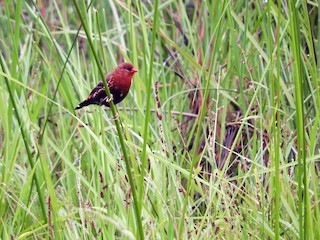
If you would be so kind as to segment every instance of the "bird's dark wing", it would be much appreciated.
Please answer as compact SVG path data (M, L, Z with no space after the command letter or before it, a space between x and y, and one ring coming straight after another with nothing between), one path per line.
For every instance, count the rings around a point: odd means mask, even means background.
M104 85L102 81L101 80L91 92L88 97L85 101L92 99L97 99L98 96L101 95L102 92L106 92L105 91Z
M99 105L104 105L108 107L109 106L108 102L105 101L106 97L106 94L103 82L101 81L100 81L93 90L92 90L87 99L82 102L75 108L76 110L81 108L92 104ZM111 88L113 84L113 83L111 75L107 75L106 78L107 84L108 82L108 87Z
M75 109L77 110L83 107L93 104L97 105L101 105L102 101L106 98L106 94L103 82L101 80L93 90L92 90L87 99L80 103Z

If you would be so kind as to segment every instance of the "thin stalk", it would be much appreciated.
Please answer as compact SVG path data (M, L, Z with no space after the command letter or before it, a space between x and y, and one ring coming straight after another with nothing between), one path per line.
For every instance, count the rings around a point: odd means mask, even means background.
M120 143L123 154L124 159L131 189L133 198L135 215L138 227L138 239L144 239L144 236L142 226L142 222L140 218L140 210L139 212L140 207L138 201L137 193L135 187L133 176L131 172L131 168L130 163L126 149L125 141L123 136L120 124L120 120L118 116L116 108L112 100L110 103L110 108L113 116L114 116L116 128L118 133ZM88 28L87 23L82 15L78 4L76 0L73 0L73 2L80 19L87 37L88 41L98 68L99 73L102 80L104 84L105 90L108 98L111 98L111 94L101 65L96 51L94 47L93 42L91 38L91 34Z
M281 112L279 111L280 103L279 95L280 89L280 68L279 41L280 29L281 31L280 22L280 5L278 8L277 15L278 13L277 26L278 34L276 34L276 51L273 51L274 45L272 33L275 32L272 27L271 22L273 16L271 10L272 4L269 0L268 4L267 11L268 36L268 46L270 55L269 60L270 58L269 80L270 84L270 96L271 106L273 107L272 114L272 123L271 130L273 134L272 156L272 160L274 160L270 163L274 166L275 170L273 177L273 182L272 188L274 189L274 193L275 205L273 210L274 214L274 225L275 239L280 239L280 221L279 223L280 215L280 151L280 145L281 127L280 116ZM277 56L277 61L275 62L274 54ZM276 76L274 75L274 71L276 71Z
M280 196L281 192L280 169L280 157L281 135L281 111L279 111L280 107L281 99L280 76L281 63L280 62L280 32L281 28L280 26L281 18L280 20L281 12L281 3L282 2L278 1L278 16L277 23L278 33L276 36L276 48L277 46L276 55L276 71L277 73L274 85L275 87L275 98L271 101L275 101L273 107L274 105L274 130L275 134L274 135L274 144L275 170L275 239L280 239ZM270 21L271 21L271 11L269 11L269 17ZM273 68L271 74L273 77ZM274 48L270 48L271 52L273 52L272 49ZM274 59L272 55L271 54L271 59ZM270 40L273 36L269 36ZM270 31L271 33L271 28L269 27ZM272 26L270 22L270 27ZM271 5L271 3L268 4Z
M152 39L151 46L149 69L149 73L146 90L147 94L146 105L146 112L144 125L143 144L142 151L142 155L141 160L142 158L141 173L139 186L140 188L139 197L139 201L142 202L143 196L143 190L145 170L147 162L146 150L147 148L149 123L151 110L151 100L152 86L153 68L154 52L156 40L157 31L158 13L158 0L155 0L154 13L154 22L152 32Z
M302 67L300 49L300 45L299 24L297 10L295 5L295 1L290 1L289 7L290 19L290 27L292 43L292 48L294 59L294 73L295 89L296 121L297 130L298 154L298 172L297 176L298 190L298 197L299 201L298 205L299 209L299 235L300 239L304 239L306 237L307 229L303 228L306 222L303 218L303 209L304 201L308 196L307 175L306 175L305 140L304 117L304 109L303 102L304 98L303 93L303 84ZM303 184L305 189L303 193L303 191Z

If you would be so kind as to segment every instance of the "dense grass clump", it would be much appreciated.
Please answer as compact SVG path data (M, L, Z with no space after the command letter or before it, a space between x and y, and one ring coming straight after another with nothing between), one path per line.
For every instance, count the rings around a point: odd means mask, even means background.
M311 1L119 1L72 1L0 1L0 102L0 239L44 238L59 239L253 239L320 239L319 127L320 123L319 56L318 4ZM93 105L76 112L74 108L108 72L124 61L133 63L139 70L129 93L124 101L108 109Z

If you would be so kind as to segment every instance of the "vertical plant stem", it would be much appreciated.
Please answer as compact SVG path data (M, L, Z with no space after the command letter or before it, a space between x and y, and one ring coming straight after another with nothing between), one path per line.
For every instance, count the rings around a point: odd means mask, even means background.
M269 79L270 85L270 95L271 105L273 106L272 115L272 125L271 127L273 135L272 156L272 160L274 160L270 163L274 166L275 170L273 177L273 184L275 204L273 209L274 215L274 225L275 239L280 239L280 174L280 147L281 125L281 116L280 118L281 111L279 111L281 99L280 101L280 74L281 64L280 66L279 37L281 28L280 25L280 21L281 11L280 13L281 4L282 3L278 4L278 9L277 13L278 15L276 29L273 29L271 23L272 18L271 7L272 4L269 0L267 11L268 11L267 20L269 32L268 37L268 45L270 57ZM273 51L274 48L273 35L274 32L276 32L276 41L275 43L276 47L276 51ZM276 72L276 76L274 76L274 72ZM276 58L273 56L276 55Z
M294 74L295 92L296 120L297 132L298 154L298 166L297 164L298 172L297 176L298 188L298 195L299 201L298 205L299 209L299 235L300 239L304 239L306 236L307 230L305 227L306 222L305 220L307 216L303 217L303 212L304 202L307 197L308 199L308 192L306 164L305 151L305 140L304 117L304 108L303 103L304 99L303 92L303 78L301 58L300 47L300 30L297 10L295 5L295 1L290 1L289 7L290 19L290 27L292 43L292 48L294 59ZM304 188L304 193L303 190L303 186Z
M138 228L138 239L144 239L144 236L142 226L142 222L140 216L139 206L137 194L131 169L130 161L127 153L125 141L121 129L119 117L117 115L117 111L115 105L111 100L110 104L110 108L115 120L115 123L124 159L131 189L133 198L135 215ZM108 98L112 97L106 81L102 67L99 60L91 38L91 33L90 33L85 19L81 13L79 6L76 0L73 0L73 2L80 19L87 37L88 41L98 68L99 73L102 80L104 84L105 90Z
M276 73L277 73L275 81L276 94L275 99L275 113L273 118L275 122L274 127L275 127L274 131L275 133L274 137L275 153L275 237L277 240L280 239L280 196L281 192L280 169L280 159L281 137L281 111L279 111L280 107L281 99L280 76L281 63L280 62L281 55L280 54L280 34L281 28L280 24L281 20L280 18L281 14L281 3L282 2L278 1L278 13L277 11L278 16L276 30L278 33L276 36ZM273 59L273 56L270 57ZM271 17L271 11L270 14Z
M158 11L158 0L155 0L154 13L154 20L152 32L152 38L151 47L149 68L149 72L146 90L147 94L146 105L146 112L144 125L143 142L142 155L141 160L142 158L141 173L139 187L140 190L139 195L139 201L141 202L143 198L144 184L144 180L145 170L147 163L148 158L146 153L148 138L148 133L150 116L151 102L152 84L153 74L153 70L154 52L156 40L157 31Z

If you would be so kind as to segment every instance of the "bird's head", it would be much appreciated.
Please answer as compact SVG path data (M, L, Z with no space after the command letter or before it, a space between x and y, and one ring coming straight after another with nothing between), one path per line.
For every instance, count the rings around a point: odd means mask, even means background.
M137 71L138 73L138 70L130 63L121 63L115 70L117 73L118 74L122 76L126 76L131 78Z

